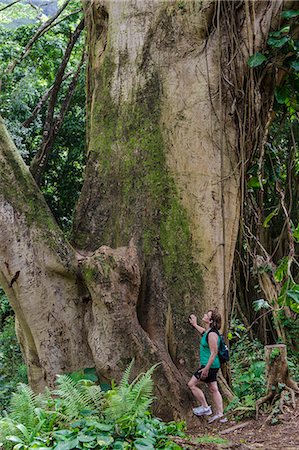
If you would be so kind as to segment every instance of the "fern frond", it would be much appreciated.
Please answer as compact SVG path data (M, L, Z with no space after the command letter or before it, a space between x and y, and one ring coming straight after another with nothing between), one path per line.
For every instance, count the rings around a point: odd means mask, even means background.
M131 362L127 368L125 370L122 378L119 384L119 390L125 389L129 384L129 380L133 366L135 362L135 358L133 358Z
M113 391L108 399L108 405L105 411L105 415L109 420L121 423L129 420L132 421L137 417L143 416L150 406L154 399L153 394L153 384L152 375L157 366L157 365L152 367L145 373L140 374L130 385L123 385L118 387Z
M28 385L22 383L18 385L17 390L12 396L9 415L11 419L17 423L23 424L28 430L32 431L35 427L38 421L38 419L35 413L35 409L40 406L40 401L37 396Z
M65 412L66 416L71 419L75 418L79 416L81 410L84 409L84 401L83 396L78 387L77 383L74 382L69 376L65 375L59 375L57 378L58 389L53 392L57 395L63 400L63 405Z
M64 412L67 417L71 420L80 416L80 413L84 410L97 410L98 413L101 409L102 395L100 388L96 386L84 386L81 381L76 382L67 375L58 375L57 380L58 388L53 392L62 399Z
M145 403L148 407L153 400L153 387L154 387L152 378L152 374L153 370L150 370L134 381L131 386L131 390L129 394L129 401L131 405L131 410L138 415L141 408L143 411Z
M98 413L101 413L103 402L104 395L100 388L100 386L95 385L85 386L85 398L87 399L89 404L93 404L94 408L95 409L96 409Z

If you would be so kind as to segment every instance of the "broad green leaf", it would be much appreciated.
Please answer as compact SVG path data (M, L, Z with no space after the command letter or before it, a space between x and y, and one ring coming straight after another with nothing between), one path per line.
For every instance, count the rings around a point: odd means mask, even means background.
M289 259L290 258L286 257L282 259L279 265L274 274L274 278L277 282L281 282L285 277L287 274Z
M275 97L278 103L281 104L285 104L288 99L289 101L290 95L291 95L289 90L288 87L284 86L280 87L276 87L275 90Z
M74 432L69 430L64 429L62 430L58 430L53 433L53 435L59 439L60 438L69 438L73 436L74 436Z
M291 303L289 306L292 310L293 311L297 314L299 314L299 304L295 303Z
M98 435L97 437L97 441L98 445L103 446L107 446L112 444L114 440L112 436L108 435Z
M298 291L290 290L288 291L287 292L287 296L294 300L296 304L297 302L299 306L299 293Z
M151 450L155 448L154 446L156 441L155 439L148 437L144 438L140 438L135 440L134 443L134 447L138 450Z
M251 68L257 67L264 63L267 59L268 58L259 52L257 52L249 58L247 63L249 67L253 67Z
M84 371L84 378L94 382L96 382L98 381L98 377L96 373L96 369L93 367L91 368L85 368Z
M289 36L285 36L280 39L270 37L267 41L268 45L272 47L279 48L280 48L288 42L290 38Z
M95 429L100 431L107 432L112 431L114 428L114 426L112 425L99 423L95 423L94 426Z
M271 307L269 303L265 300L264 299L261 299L253 301L253 307L255 311L259 311L261 309L270 309Z
M113 450L126 450L132 447L130 445L127 441L123 441L117 440L119 441L115 441L113 445Z
M12 442L19 443L23 443L23 442L19 437L15 436L7 436L6 439Z
M22 443L18 443L20 444L16 444L13 448L13 450L22 450L27 448L27 446L26 446Z
M48 450L54 448L52 447L41 447L40 444L34 444L34 443L30 445L30 450L35 449L35 448L39 450Z
M293 223L292 222L291 228L293 237L296 243L299 243L299 222L296 228L295 227Z
M296 60L290 63L290 67L292 68L297 72L299 72L299 60Z
M91 442L95 440L96 438L96 436L92 436L83 434L84 433L79 433L77 437L77 439L81 442Z
M70 450L75 449L77 448L79 443L78 439L71 439L73 440L68 440L57 444L54 448L56 450Z
M251 188L259 188L261 187L258 177L254 176L253 176L249 179L248 183L248 187Z
M297 17L299 14L299 10L286 10L281 13L282 18L287 19L294 18L292 17Z
M266 228L270 227L269 226L269 224L271 220L274 216L277 216L278 212L278 208L277 208L269 214L266 218L263 223L263 227Z
M269 37L279 38L282 34L288 33L290 30L290 26L288 25L286 26L285 26L278 31L273 32L269 33Z
M19 429L24 436L27 437L29 436L29 432L27 428L22 424L19 424L15 426L17 427L15 428Z
M293 283L289 286L290 289L289 290L295 291L299 293L299 284Z

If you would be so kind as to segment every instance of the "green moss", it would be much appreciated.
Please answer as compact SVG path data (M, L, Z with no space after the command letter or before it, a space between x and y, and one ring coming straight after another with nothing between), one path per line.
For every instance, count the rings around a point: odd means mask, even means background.
M1 193L6 200L13 206L14 210L24 214L29 228L33 224L42 231L42 236L46 238L47 242L56 250L61 248L61 233L42 195L36 185L28 169L17 151L2 122L0 125L0 139L1 153L0 176L0 187Z
M180 305L177 299L201 291L202 279L200 271L192 256L192 240L187 213L182 206L174 182L167 168L165 154L164 140L161 132L160 117L160 81L157 73L150 74L144 87L136 91L131 102L117 104L112 99L110 93L111 81L115 67L112 61L106 56L101 72L97 101L93 114L93 132L91 148L95 162L100 161L98 177L101 181L100 189L107 199L104 214L108 217L101 233L101 242L115 247L127 244L133 235L139 236L143 243L143 252L148 262L154 255L161 254L165 277L169 282L173 304Z
M86 266L82 267L82 274L87 284L93 282L97 281L98 277L98 272L97 268L94 267L89 265L89 266L84 265Z

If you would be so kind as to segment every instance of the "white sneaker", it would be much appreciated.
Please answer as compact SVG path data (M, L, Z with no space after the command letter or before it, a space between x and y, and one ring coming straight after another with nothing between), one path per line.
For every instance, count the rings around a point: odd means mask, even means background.
M192 409L193 413L197 416L200 416L211 415L212 413L211 407L210 406L206 407L200 406Z
M208 421L209 425L210 424L217 420L221 423L225 423L229 420L221 413L220 413L213 415Z

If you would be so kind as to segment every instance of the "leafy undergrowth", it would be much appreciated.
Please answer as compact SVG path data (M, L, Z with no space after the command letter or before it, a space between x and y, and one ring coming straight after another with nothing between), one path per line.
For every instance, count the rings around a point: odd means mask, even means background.
M183 441L186 437L184 432L185 422L173 422L165 423L151 415L149 409L153 399L153 382L151 376L154 370L155 366L145 373L138 376L133 382L129 383L131 364L125 372L121 383L105 392L90 380L82 379L76 382L68 375L61 375L57 377L57 389L53 391L48 391L41 395L35 395L27 385L20 384L17 391L12 397L9 413L0 420L0 448L7 450L19 450L44 449L61 450L84 449L140 450L165 449L179 450L183 448L172 440L172 436L177 436Z
M0 411L1 407L5 409L9 404L11 395L16 389L18 383L20 382L27 383L27 369L23 361L20 348L17 339L15 329L15 322L13 312L6 296L0 287Z
M236 320L232 323L231 336L232 341L231 348L231 358L230 363L232 378L232 389L236 396L226 409L226 413L233 417L237 421L246 417L253 417L256 411L255 406L257 400L265 395L267 383L265 373L264 346L257 340L250 339L244 325ZM292 352L290 346L288 349L288 364L291 376L295 381L299 381L299 362L298 353ZM265 405L265 412L273 413L273 424L276 424L276 417L279 413L279 400L269 406ZM282 382L278 387L283 391L286 387Z

